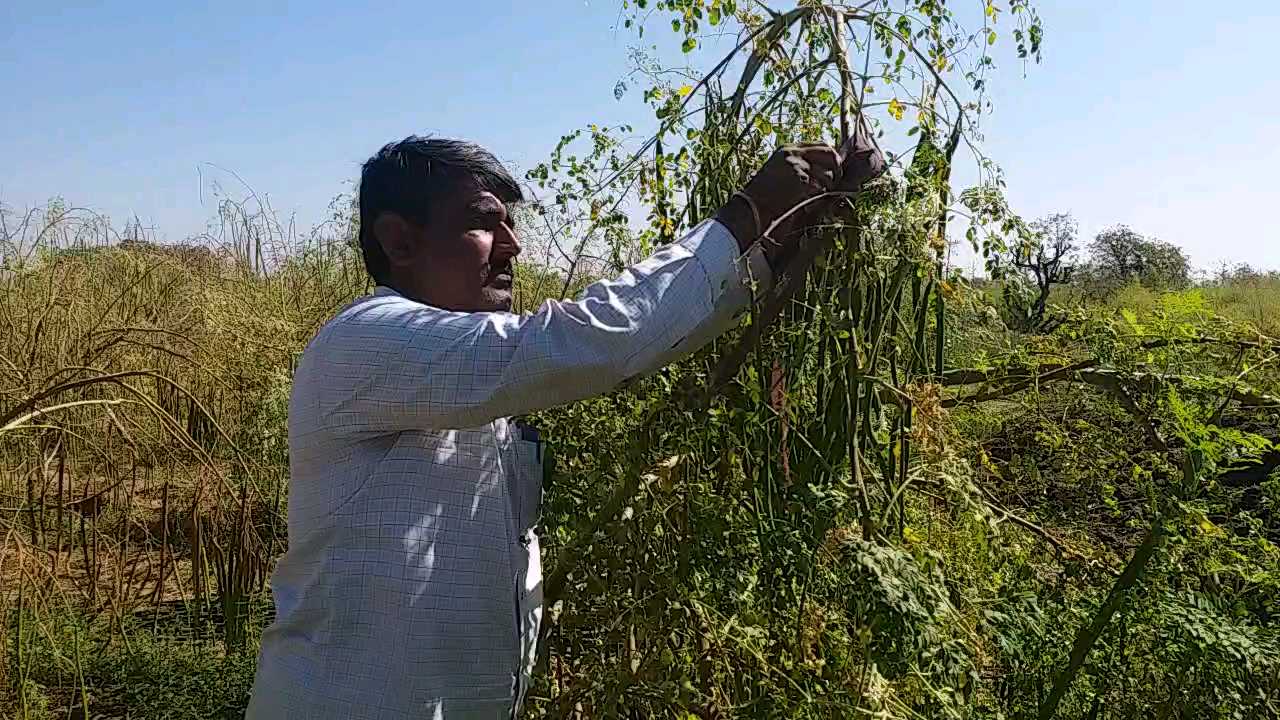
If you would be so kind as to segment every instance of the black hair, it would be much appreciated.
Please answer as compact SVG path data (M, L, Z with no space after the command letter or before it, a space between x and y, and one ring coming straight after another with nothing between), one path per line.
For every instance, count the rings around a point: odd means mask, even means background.
M374 232L375 221L382 212L393 212L420 226L428 222L433 200L469 178L475 180L483 190L492 193L505 203L514 204L523 201L523 191L506 168L488 151L479 145L461 140L411 135L399 141L388 143L363 164L358 192L360 245L366 269L375 282L383 285L389 281L389 262Z

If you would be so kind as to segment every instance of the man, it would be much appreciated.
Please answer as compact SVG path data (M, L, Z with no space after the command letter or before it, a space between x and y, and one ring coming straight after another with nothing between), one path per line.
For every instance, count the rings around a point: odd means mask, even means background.
M818 204L784 218L788 210L835 187L842 174L841 157L822 144L783 148L715 216L617 278L592 284L577 301L548 301L532 316L511 315L514 262L521 250L511 209L523 199L519 185L488 151L467 142L411 137L385 146L364 165L359 192L360 238L365 264L378 289L339 312L309 344L296 371L289 411L290 480L288 514L289 548L272 577L277 619L264 635L248 719L308 718L511 718L518 712L531 680L541 613L541 577L535 524L541 495L541 449L537 439L506 418L597 395L692 352L735 323L749 303L752 283L767 287ZM880 155L865 142L843 163L848 189L884 169ZM779 219L774 239L755 241Z

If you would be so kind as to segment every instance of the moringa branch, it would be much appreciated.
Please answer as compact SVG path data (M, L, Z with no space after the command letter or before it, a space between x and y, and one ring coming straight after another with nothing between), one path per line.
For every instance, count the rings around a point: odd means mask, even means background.
M1094 386L1112 393L1124 382L1143 392L1155 392L1165 387L1174 387L1189 393L1224 398L1249 408L1280 407L1280 398L1232 383L1230 387L1221 388L1205 387L1206 379L1183 375L1160 374L1142 371L1127 373L1111 368L1100 367L1096 360L1086 360L1070 364L1047 364L1021 371L1013 370L1004 372L984 369L953 369L943 373L941 385L951 387L957 387L980 384L994 386L989 390L973 395L948 398L942 402L945 407L1003 399L1033 387L1056 382L1078 382Z

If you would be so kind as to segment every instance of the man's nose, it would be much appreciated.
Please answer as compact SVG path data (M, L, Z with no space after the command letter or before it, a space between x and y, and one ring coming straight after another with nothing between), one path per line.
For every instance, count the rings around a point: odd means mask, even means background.
M522 250L516 231L506 222L500 223L500 229L495 235L495 250L499 252L504 256L513 258L518 256Z

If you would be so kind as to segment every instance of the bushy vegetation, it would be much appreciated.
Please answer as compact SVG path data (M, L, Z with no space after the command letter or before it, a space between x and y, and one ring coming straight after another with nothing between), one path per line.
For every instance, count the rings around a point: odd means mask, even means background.
M1042 28L1026 2L989 3L977 18L958 17L942 3L876 1L857 9L813 3L773 15L719 0L629 1L622 14L629 28L672 29L687 52L708 32L737 31L741 46L696 83L642 60L636 73L661 129L637 151L622 127L573 132L528 178L543 199L530 212L518 300L526 310L643 254L716 209L779 141L838 139L862 121L880 127L897 169L849 202L850 221L822 226L740 329L689 359L601 398L539 414L555 457L543 513L547 615L539 679L527 713L544 717L1245 718L1280 716L1280 461L1276 277L1241 268L1194 284L1181 252L1126 229L1105 232L1081 259L1068 218L1025 223L1003 200L999 172L984 158L984 184L953 195L949 170L980 112L995 47L1036 60ZM205 242L166 246L59 203L24 217L1 212L0 334L0 640L0 713L17 717L235 717L246 703L258 633L271 614L265 579L284 544L285 410L293 361L334 309L366 290L348 200L335 202L333 220L301 238L253 198L224 202ZM941 261L959 215L993 277L987 284L965 279ZM1102 245L1133 253L1125 272L1102 278ZM630 201L650 211L639 229L617 210Z

